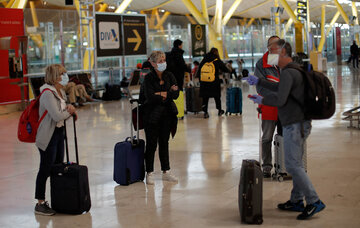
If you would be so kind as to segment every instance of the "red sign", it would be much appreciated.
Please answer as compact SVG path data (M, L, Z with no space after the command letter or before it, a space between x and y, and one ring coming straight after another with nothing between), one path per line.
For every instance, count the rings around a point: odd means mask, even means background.
M20 82L20 79L9 79L8 54L8 50L0 50L0 65L2 66L0 69L0 105L4 105L14 103L20 103L21 97L20 87L14 83ZM5 37L24 36L24 20L23 9L14 9L0 8L0 37ZM12 38L11 41L10 48L15 50L16 56L18 56L18 43L16 38ZM23 56L23 70L25 75L27 73L26 68L26 56ZM28 97L28 90L25 86L25 99L29 98ZM27 81L26 77L23 81Z

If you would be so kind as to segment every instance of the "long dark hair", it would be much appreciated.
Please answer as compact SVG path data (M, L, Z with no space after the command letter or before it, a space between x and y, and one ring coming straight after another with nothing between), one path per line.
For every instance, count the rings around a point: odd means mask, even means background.
M217 48L213 47L213 49L212 47L209 53L211 53L215 55L219 60L221 60L220 57L219 53Z

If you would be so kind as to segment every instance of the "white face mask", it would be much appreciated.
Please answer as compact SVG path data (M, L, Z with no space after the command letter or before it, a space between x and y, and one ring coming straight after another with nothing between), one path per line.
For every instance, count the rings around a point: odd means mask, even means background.
M157 66L157 70L161 72L165 71L165 70L167 66L166 62L162 62L164 63L158 63Z
M67 73L63 73L61 76L61 80L62 79L59 83L64 86L66 86L67 85L69 81L69 77L68 77Z
M267 62L269 65L276 66L278 65L279 59L280 54L268 54L268 57Z

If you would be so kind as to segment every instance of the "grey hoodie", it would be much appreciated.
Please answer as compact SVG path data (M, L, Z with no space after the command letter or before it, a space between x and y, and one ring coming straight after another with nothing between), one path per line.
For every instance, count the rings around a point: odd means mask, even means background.
M36 146L42 150L45 151L50 141L55 129L57 122L62 121L60 120L65 120L71 116L70 113L65 110L61 110L61 99L58 94L54 86L48 84L44 84L40 89L40 92L47 88L53 91L46 91L42 94L40 98L39 114L40 118L47 109L48 112L40 124L37 131L36 140ZM61 91L63 97L65 98L66 96L64 91Z

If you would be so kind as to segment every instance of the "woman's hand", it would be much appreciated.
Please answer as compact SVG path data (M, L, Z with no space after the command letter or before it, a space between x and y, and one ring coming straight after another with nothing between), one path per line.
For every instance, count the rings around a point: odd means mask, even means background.
M76 111L76 110L74 106L70 104L69 103L66 107L66 109L72 116Z
M173 86L172 85L170 89L173 91L177 91L178 90L178 86L174 85Z

